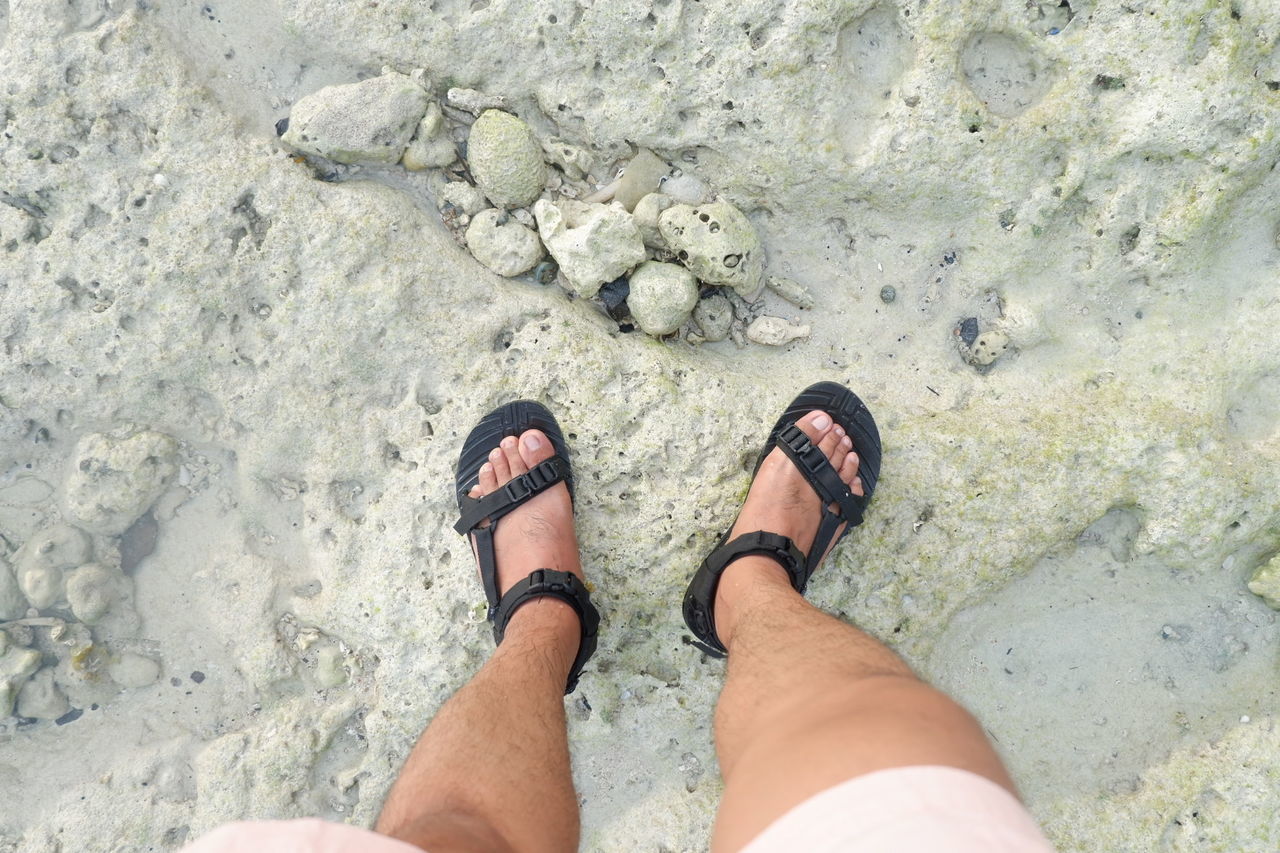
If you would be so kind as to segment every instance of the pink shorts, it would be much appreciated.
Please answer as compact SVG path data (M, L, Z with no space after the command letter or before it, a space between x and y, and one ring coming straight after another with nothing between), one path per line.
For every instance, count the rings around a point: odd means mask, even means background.
M867 853L887 851L901 853L1053 853L1053 849L1023 806L1007 791L983 777L955 768L922 766L885 770L861 776L815 795L775 821L741 853ZM184 849L183 853L419 853L420 848L354 827L311 819L230 824L215 830Z

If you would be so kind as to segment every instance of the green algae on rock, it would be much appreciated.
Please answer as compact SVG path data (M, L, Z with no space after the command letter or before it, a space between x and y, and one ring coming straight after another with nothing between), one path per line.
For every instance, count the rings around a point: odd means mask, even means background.
M467 145L467 158L478 185L495 206L526 206L535 201L542 192L546 179L546 168L541 147L527 124L516 116L502 110L490 109L483 112L472 126Z

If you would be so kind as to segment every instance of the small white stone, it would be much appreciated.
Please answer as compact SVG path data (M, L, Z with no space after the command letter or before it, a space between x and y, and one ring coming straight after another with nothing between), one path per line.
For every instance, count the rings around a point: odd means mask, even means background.
M446 130L440 106L433 101L428 104L426 112L418 124L414 135L404 152L401 163L409 170L418 171L430 168L442 168L457 160L457 149Z
M509 277L521 275L534 267L544 255L543 247L537 233L522 225L495 209L489 208L478 213L472 220L466 231L466 241L468 249L479 262L496 274ZM499 224L504 217L507 221Z
M42 653L34 649L13 646L0 655L0 719L12 713L14 704L22 686L39 668L43 659Z
M806 325L792 325L783 318L771 316L760 316L748 326L746 333L748 339L759 344L771 346L782 346L794 340L806 338L810 335L810 327Z
M1247 715L1240 716L1240 723L1245 724L1251 722L1251 718Z
M676 331L687 319L698 301L698 284L693 275L685 268L675 264L650 261L641 264L631 273L629 281L630 288L627 303L632 316L643 331L654 336L663 336Z
M47 608L62 600L64 595L63 574L61 570L49 565L38 564L19 567L18 581L23 593L31 606L39 610Z
M299 100L290 112L288 127L281 140L296 150L325 157L340 163L393 164L400 160L428 106L429 96L419 83L404 74L390 72L358 83L326 87Z
M675 204L659 216L659 229L671 251L703 282L731 287L747 301L754 300L762 286L763 268L763 250L753 226L743 213L727 202L718 201L714 203L695 207L685 204Z
M689 174L684 174L663 180L660 191L671 197L677 202L689 205L698 205L711 202L714 197L710 189L704 182Z
M119 658L108 665L108 674L115 683L126 688L140 688L153 684L160 676L160 665L152 659L130 652L124 652Z
M546 169L541 147L527 124L512 114L496 109L490 109L483 112L472 127L468 140L467 159L478 186L495 206L526 206L534 202L542 192L546 181Z
M468 216L472 216L489 207L489 203L482 191L468 183L461 181L445 183L439 190L440 202L450 204Z
M347 681L348 677L344 664L345 658L338 646L329 645L318 650L315 677L317 685L323 689L339 686Z
M722 341L729 336L734 318L733 307L729 300L719 293L714 293L699 301L693 311L693 318L707 341L714 342Z
M119 595L119 584L122 579L98 564L87 564L68 574L66 578L66 598L74 615L83 622L90 625L95 623L105 615Z
M33 676L20 690L17 699L17 712L19 716L38 719L56 719L67 713L70 707L65 696L54 683L54 673L52 669L44 669Z
M793 280L777 276L768 276L765 282L767 287L784 299L802 309L811 309L815 303L814 299L807 289Z
M1009 338L1005 333L993 330L980 334L974 342L969 357L971 363L981 366L986 366L995 362L1007 349L1009 345Z
M661 214L675 203L674 199L667 195L660 193L651 193L644 196L636 203L633 215L645 246L657 250L665 251L668 247L658 227L658 221Z
M562 200L555 203L540 199L533 208L540 236L573 292L583 298L594 297L602 285L621 276L646 259L645 248L634 219L621 205L588 204L571 200Z

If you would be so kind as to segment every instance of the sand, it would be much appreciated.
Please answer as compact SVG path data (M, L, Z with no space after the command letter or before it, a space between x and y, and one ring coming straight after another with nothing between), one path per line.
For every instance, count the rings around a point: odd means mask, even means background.
M472 562L453 525L452 471L462 436L490 406L517 395L545 401L574 444L582 554L604 619L600 650L568 704L586 850L704 850L720 789L709 725L723 669L687 646L678 604L691 570L733 517L766 428L796 390L819 378L847 382L872 405L886 445L882 480L869 517L811 586L811 599L877 634L981 717L1052 840L1063 850L1273 851L1277 847L1276 616L1245 584L1280 548L1280 357L1276 227L1280 10L1270 3L848 2L332 2L328 0L0 0L0 575L63 587L87 558L113 578L107 613L89 620L59 600L7 633L11 665L28 646L67 704L33 690L22 708L50 716L0 717L0 851L170 851L225 820L308 815L370 825L412 739L492 647ZM767 292L766 312L812 328L810 337L781 348L650 339L558 287L494 277L452 239L430 199L428 175L392 167L351 169L329 182L281 147L273 127L304 94L380 72L425 70L435 98L460 85L503 96L543 140L556 136L592 152L602 181L640 145L687 170L747 213L767 250L766 272L802 283L817 303L805 311ZM955 331L967 317L1007 334L1010 347L981 371L961 358Z

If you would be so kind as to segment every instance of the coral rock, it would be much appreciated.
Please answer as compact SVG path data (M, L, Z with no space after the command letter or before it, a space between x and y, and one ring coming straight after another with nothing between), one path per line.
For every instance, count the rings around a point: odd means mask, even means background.
M402 74L391 72L358 83L326 87L299 100L291 110L288 126L282 136L282 141L296 150L325 157L344 164L394 164L400 160L428 106L429 95L414 79Z
M627 300L632 316L644 332L654 336L667 335L677 330L687 319L698 301L698 284L691 272L676 264L649 261L640 265L630 276L630 292Z
M490 208L475 215L466 232L467 247L478 261L496 274L509 277L523 274L533 268L545 254L537 233L509 218L496 209Z
M632 216L620 205L591 204L569 200L554 203L542 200L533 207L539 234L573 292L584 299L594 296L602 285L621 276L646 259L645 248L638 228Z
M704 283L732 287L743 299L753 300L760 290L763 272L763 250L753 226L741 211L724 201L695 207L685 204L674 205L659 216L659 229L670 249Z
M771 346L779 346L784 345L794 340L806 338L810 333L810 327L806 325L793 325L782 318L771 316L760 316L748 326L746 333L748 339L756 343Z
M541 147L527 124L512 114L493 108L482 113L472 127L468 141L468 160L477 184L495 206L526 206L536 200L542 192L546 179L546 169Z

